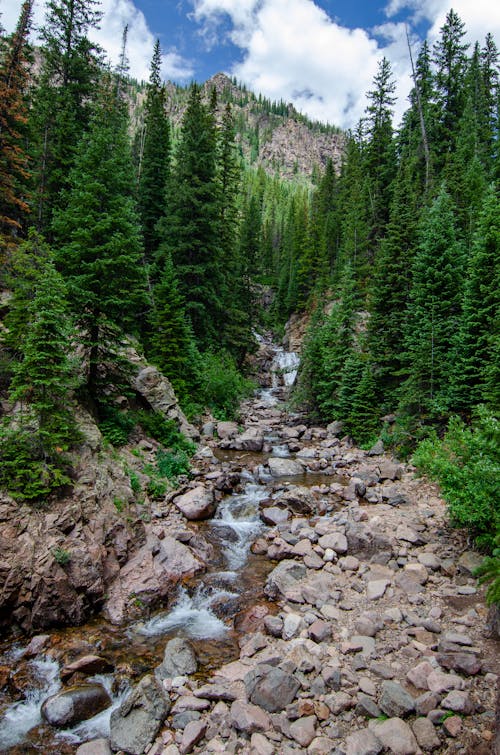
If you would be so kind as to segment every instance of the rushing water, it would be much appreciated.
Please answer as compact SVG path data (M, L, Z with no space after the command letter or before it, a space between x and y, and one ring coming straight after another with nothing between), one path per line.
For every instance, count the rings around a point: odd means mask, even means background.
M287 446L281 443L278 435L269 434L265 439L271 449L268 454L238 454L238 464L248 464L240 476L245 486L243 492L226 497L219 505L215 518L198 526L215 547L217 555L207 573L192 585L180 588L174 604L167 610L163 609L147 620L137 621L127 627L111 627L100 618L87 627L58 630L57 635L61 644L91 645L117 665L129 664L139 676L160 662L165 642L174 635L192 639L201 664L208 668L238 655L234 623L240 612L248 608L255 599L263 600L262 587L271 565L267 560L250 554L250 546L264 526L259 518L259 503L269 495L264 474L259 475L260 485L251 470L265 463L269 455L284 457L290 455ZM20 662L27 669L31 682L23 698L10 704L0 698L0 752L50 752L54 755L71 752L71 746L101 736L108 737L111 712L121 703L129 688L128 682L113 675L98 675L88 680L101 683L108 691L112 700L112 706L98 715L71 728L57 732L42 722L40 710L43 702L61 689L59 661L42 654L30 661L23 661L25 648L13 644L0 658L0 662L15 668ZM272 367L272 388L262 389L257 399L259 406L272 408L278 404L282 386L291 386L297 377L298 355L277 348ZM27 736L34 747L25 751ZM226 452L227 460L231 462L233 452Z

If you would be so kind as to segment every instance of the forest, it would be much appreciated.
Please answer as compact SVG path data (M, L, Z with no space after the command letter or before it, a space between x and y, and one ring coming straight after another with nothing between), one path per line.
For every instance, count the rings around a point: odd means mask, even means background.
M253 390L246 364L255 347L254 330L269 329L279 335L291 314L304 313L309 319L298 382L291 400L320 422L339 420L356 443L369 447L378 439L440 481L455 523L469 528L479 544L492 550L500 527L495 481L499 469L500 339L500 258L499 55L493 36L469 46L463 21L450 9L435 46L422 44L413 65L413 86L401 124L394 126L395 82L388 59L380 60L363 119L347 136L340 171L331 161L289 181L270 174L243 155L230 99L193 83L184 94L187 103L179 126L167 117L168 90L161 78L161 48L155 44L139 116L130 96L139 86L129 78L125 29L120 65L112 72L88 34L100 18L93 0L50 0L39 49L29 44L32 0L25 0L16 30L10 37L0 31L0 242L3 325L0 344L0 391L20 412L6 415L0 431L0 486L25 499L46 497L68 482L67 452L78 440L74 402L84 402L101 424L119 429L124 423L113 402L122 392L127 365L120 347L130 339L170 380L188 417L196 417L208 406L216 418L232 417L244 392ZM261 98L253 101L272 115L287 116L288 106ZM271 305L263 308L264 292L270 292ZM240 86L242 103L250 95Z

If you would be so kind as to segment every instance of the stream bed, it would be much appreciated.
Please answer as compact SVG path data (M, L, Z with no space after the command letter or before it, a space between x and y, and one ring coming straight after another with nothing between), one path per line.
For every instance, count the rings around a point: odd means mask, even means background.
M79 743L101 736L109 736L109 721L112 712L126 696L134 680L151 671L161 662L167 640L177 636L188 638L192 643L200 664L199 677L207 676L213 669L239 656L238 617L251 606L266 601L263 590L267 574L273 566L269 559L251 553L250 546L265 528L259 516L259 503L269 496L269 483L259 481L252 471L272 456L285 457L289 455L286 445L280 444L278 435L271 431L266 438L267 453L247 453L216 449L216 456L220 462L236 463L241 470L242 490L223 499L214 518L194 525L212 546L214 554L206 573L179 588L176 599L149 617L118 627L98 618L82 626L50 631L50 649L27 658L28 640L3 642L0 646L0 671L9 671L8 691L0 694L0 752L63 755L74 752ZM40 709L44 701L61 689L61 657L75 657L89 653L105 656L115 668L113 673L96 675L85 680L102 684L111 697L112 705L103 712L71 728L56 730L42 721ZM255 405L264 409L278 406L284 387L294 384L299 358L276 346L271 373L271 387L260 390L255 398ZM320 478L314 474L308 484L320 484ZM305 479L293 482L304 484Z

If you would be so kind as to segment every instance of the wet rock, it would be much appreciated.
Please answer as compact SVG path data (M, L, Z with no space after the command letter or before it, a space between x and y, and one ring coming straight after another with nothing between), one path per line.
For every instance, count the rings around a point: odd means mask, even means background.
M384 721L370 721L368 725L375 736L389 752L395 755L417 755L419 748L414 735L410 727L406 722L399 718L395 717Z
M379 755L383 748L383 746L380 741L369 728L364 728L353 733L346 738L346 746L345 751L346 755Z
M168 642L165 648L163 661L155 670L156 677L161 680L195 673L198 665L195 653L192 647L188 641L182 638L174 638Z
M264 433L260 428L250 427L247 430L233 440L230 447L238 450L258 452L262 450L264 442Z
M268 464L271 475L275 478L299 476L304 473L304 465L298 461L292 459L273 457L268 458Z
M272 506L262 510L260 513L260 517L263 522L269 526L273 527L283 523L287 521L290 517L289 511L285 508L280 508L276 506Z
M43 635L38 635L32 638L24 652L24 657L27 658L35 657L39 654L46 648L50 641L50 635L46 634L41 634Z
M410 694L398 683L393 681L383 681L381 689L381 694L378 703L383 712L389 716L398 718L409 714L415 709L414 700Z
M109 741L103 738L98 738L100 739L95 739L80 745L76 751L76 755L111 755L112 752L110 748Z
M416 719L412 724L412 729L418 744L424 752L432 752L441 746L441 742L431 721L428 718L422 717Z
M170 704L165 697L160 683L152 676L148 675L142 679L121 704L119 708L112 713L110 724L110 734L111 746L114 751L122 750L130 755L141 755L147 747L156 737L170 709Z
M245 678L245 685L248 696L251 702L269 712L274 713L281 711L292 702L301 686L296 677L280 669L262 663L255 669L249 672Z
M106 673L113 670L113 666L107 659L94 655L86 655L66 665L61 671L61 678L63 681L68 678L73 674L77 672L87 675Z
M192 721L185 727L179 747L181 755L192 752L194 748L203 738L207 729L207 724L203 721Z
M192 489L178 497L174 498L174 503L177 507L184 515L188 520L197 521L210 518L215 513L216 507L213 491L209 490L201 485Z
M262 708L250 703L246 703L242 701L236 701L231 705L230 717L232 727L247 734L266 731L271 728L271 720L268 714Z
M98 684L89 684L69 688L50 697L42 704L41 711L43 718L51 725L59 728L68 727L92 717L111 705L111 699L102 685Z
M288 490L281 494L278 499L280 503L286 505L289 510L296 514L303 515L312 513L315 511L317 504L314 494L307 488L302 486L291 486Z

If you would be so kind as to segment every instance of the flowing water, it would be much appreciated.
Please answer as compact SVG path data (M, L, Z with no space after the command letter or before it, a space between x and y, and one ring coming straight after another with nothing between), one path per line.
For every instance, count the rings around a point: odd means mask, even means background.
M244 485L243 492L228 496L220 503L215 518L197 525L205 538L214 546L215 556L206 574L181 588L173 605L142 621L136 621L125 627L113 627L100 618L83 627L57 630L50 635L59 647L85 647L85 651L105 655L116 667L115 675L99 675L87 680L102 683L111 696L112 706L98 715L70 729L57 732L42 722L40 711L42 703L61 688L59 663L55 658L42 654L32 660L23 660L25 647L10 644L0 649L0 666L22 667L29 680L20 699L12 703L0 696L0 752L18 753L35 752L63 755L74 752L78 743L109 734L109 722L112 711L120 704L130 687L128 676L139 677L160 663L166 642L175 635L191 639L204 673L238 656L238 617L253 604L264 600L262 590L267 572L273 567L266 558L251 554L250 547L264 527L259 516L259 503L269 495L269 489L254 474L270 455L284 457L290 455L287 446L281 443L278 435L270 431L266 438L269 453L241 452L215 450L220 461L237 462ZM283 386L292 386L297 373L298 357L277 347L272 369L272 388L262 389L256 398L255 407L271 408L278 405Z

